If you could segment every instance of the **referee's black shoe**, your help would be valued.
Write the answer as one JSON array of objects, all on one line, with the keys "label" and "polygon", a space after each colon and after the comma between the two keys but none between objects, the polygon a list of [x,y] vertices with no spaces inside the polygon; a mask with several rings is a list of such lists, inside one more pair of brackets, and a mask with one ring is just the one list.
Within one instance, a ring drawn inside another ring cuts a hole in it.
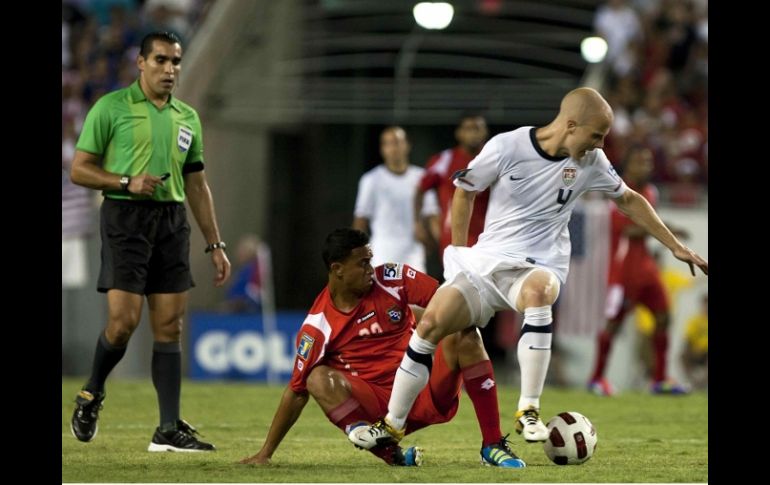
[{"label": "referee's black shoe", "polygon": [[195,435],[198,434],[197,430],[185,421],[180,419],[177,422],[176,428],[168,431],[162,431],[157,427],[147,451],[154,452],[168,451],[177,452],[196,452],[215,451],[215,446],[211,444],[198,440]]},{"label": "referee's black shoe", "polygon": [[71,432],[77,439],[83,442],[89,442],[95,437],[98,431],[98,414],[102,407],[102,403],[105,397],[105,392],[93,393],[83,388],[78,394],[75,401],[76,405],[71,421]]}]

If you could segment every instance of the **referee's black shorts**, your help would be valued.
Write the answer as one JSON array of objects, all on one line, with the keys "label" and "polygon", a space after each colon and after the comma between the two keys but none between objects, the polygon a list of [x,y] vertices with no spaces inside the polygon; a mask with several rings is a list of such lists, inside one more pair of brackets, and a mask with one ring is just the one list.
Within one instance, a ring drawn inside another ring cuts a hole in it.
[{"label": "referee's black shorts", "polygon": [[127,201],[105,198],[101,207],[100,229],[102,242],[100,271],[97,290],[102,293],[115,288],[137,294],[174,293],[184,292],[194,286],[189,264],[189,245],[190,229],[184,204],[152,201]]}]

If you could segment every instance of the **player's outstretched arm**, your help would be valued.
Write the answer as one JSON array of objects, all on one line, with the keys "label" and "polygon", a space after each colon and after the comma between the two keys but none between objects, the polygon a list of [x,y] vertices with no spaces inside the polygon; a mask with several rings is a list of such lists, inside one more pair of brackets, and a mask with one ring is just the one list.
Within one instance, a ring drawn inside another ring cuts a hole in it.
[{"label": "player's outstretched arm", "polygon": [[620,210],[669,249],[676,258],[688,264],[694,277],[695,273],[694,266],[698,266],[704,274],[708,274],[708,262],[682,243],[663,223],[658,215],[646,199],[642,196],[629,188],[619,197],[614,200]]},{"label": "player's outstretched arm", "polygon": [[282,396],[281,401],[272,421],[267,437],[261,449],[255,455],[240,460],[239,463],[244,464],[270,464],[270,459],[285,436],[297,420],[308,401],[308,393],[297,393],[287,386]]}]

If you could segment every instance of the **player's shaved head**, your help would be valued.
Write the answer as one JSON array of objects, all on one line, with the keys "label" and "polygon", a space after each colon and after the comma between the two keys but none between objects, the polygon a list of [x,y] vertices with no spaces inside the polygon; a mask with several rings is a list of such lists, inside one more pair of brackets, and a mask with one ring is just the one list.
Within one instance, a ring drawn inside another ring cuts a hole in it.
[{"label": "player's shaved head", "polygon": [[543,150],[550,155],[559,157],[570,156],[577,160],[582,159],[588,151],[603,147],[604,141],[610,130],[613,120],[613,113],[611,107],[598,91],[592,88],[580,87],[569,92],[563,97],[558,115],[552,122],[536,132],[537,140]]},{"label": "player's shaved head", "polygon": [[592,88],[585,87],[581,87],[571,91],[565,95],[561,103],[558,118],[573,120],[580,125],[591,122],[594,118],[599,116],[611,121],[613,117],[613,113],[611,107],[598,91]]}]

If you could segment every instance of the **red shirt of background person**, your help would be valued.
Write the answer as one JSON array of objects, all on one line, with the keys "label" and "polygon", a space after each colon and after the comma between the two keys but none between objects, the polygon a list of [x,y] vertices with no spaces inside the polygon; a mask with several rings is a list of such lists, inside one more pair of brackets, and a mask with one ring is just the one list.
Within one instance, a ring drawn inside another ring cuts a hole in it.
[{"label": "red shirt of background person", "polygon": [[[605,329],[598,335],[596,365],[588,386],[590,391],[600,395],[612,395],[615,391],[604,376],[613,340],[623,322],[628,311],[638,304],[645,305],[655,317],[655,331],[651,342],[655,357],[653,383],[650,391],[657,394],[681,394],[687,392],[686,388],[667,378],[668,329],[670,321],[670,306],[656,260],[646,247],[647,232],[613,206],[611,213],[611,231],[610,262],[605,312],[607,323]],[[652,151],[642,145],[630,148],[624,166],[623,179],[630,188],[641,194],[654,207],[659,199],[657,189],[648,182],[654,167]],[[682,230],[670,229],[680,237],[687,237]]]},{"label": "red shirt of background person", "polygon": [[[438,196],[441,215],[430,220],[430,233],[426,234],[422,226],[415,227],[418,239],[434,246],[438,242],[439,256],[443,258],[443,251],[451,242],[451,203],[455,188],[451,177],[456,171],[465,169],[481,150],[488,138],[488,131],[485,119],[479,115],[467,115],[462,118],[455,131],[455,137],[459,145],[435,154],[429,160],[415,197],[415,214],[421,214],[423,193],[434,188]],[[479,235],[483,231],[490,190],[485,190],[476,196],[468,234],[468,246],[475,244]]]},{"label": "red shirt of background person", "polygon": [[[608,287],[618,283],[625,288],[625,293],[628,299],[638,300],[639,290],[652,279],[660,279],[660,273],[654,257],[647,248],[647,233],[639,227],[640,235],[632,235],[635,231],[633,221],[613,205],[611,209],[611,225],[610,264],[608,279]],[[655,186],[646,182],[636,187],[633,182],[626,180],[627,185],[645,197],[652,206],[656,207],[658,200],[658,192]],[[664,300],[653,306],[660,308],[667,308],[667,304]]]}]

